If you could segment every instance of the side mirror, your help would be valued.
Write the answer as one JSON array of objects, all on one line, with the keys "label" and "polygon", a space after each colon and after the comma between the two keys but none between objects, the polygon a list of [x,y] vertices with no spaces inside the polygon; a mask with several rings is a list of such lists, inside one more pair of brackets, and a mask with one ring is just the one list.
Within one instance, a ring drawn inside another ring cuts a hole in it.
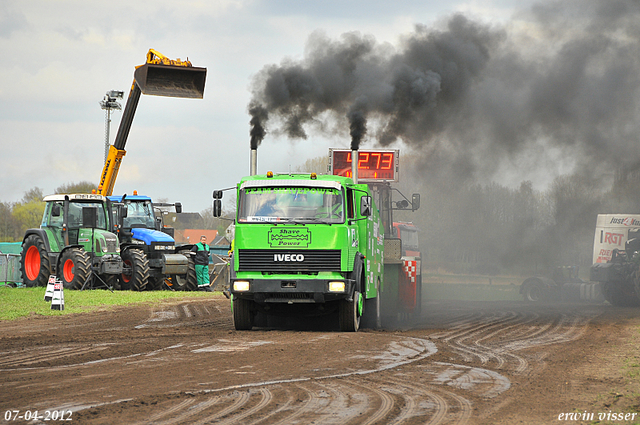
[{"label": "side mirror", "polygon": [[126,205],[119,205],[118,208],[118,213],[119,217],[123,219],[127,217],[128,211],[128,209]]},{"label": "side mirror", "polygon": [[222,199],[223,195],[223,191],[221,190],[214,190],[213,193],[213,198],[216,199]]},{"label": "side mirror", "polygon": [[61,209],[59,204],[54,203],[52,207],[52,211],[51,215],[55,217],[59,217],[61,214]]},{"label": "side mirror", "polygon": [[635,238],[633,239],[627,240],[625,244],[625,250],[627,254],[627,256],[629,256],[633,255],[633,253],[640,251],[640,239]]},{"label": "side mirror", "polygon": [[420,194],[418,193],[414,193],[412,196],[412,211],[418,210],[420,206]]},{"label": "side mirror", "polygon": [[216,217],[220,217],[221,215],[221,209],[222,203],[220,199],[215,199],[213,203],[213,216]]},{"label": "side mirror", "polygon": [[175,204],[175,208],[177,214],[182,213],[182,206],[180,202],[176,202]]},{"label": "side mirror", "polygon": [[97,207],[83,207],[82,210],[83,227],[90,228],[97,228]]},{"label": "side mirror", "polygon": [[366,217],[371,216],[372,212],[371,204],[371,196],[363,196],[360,200],[360,213],[361,215]]}]

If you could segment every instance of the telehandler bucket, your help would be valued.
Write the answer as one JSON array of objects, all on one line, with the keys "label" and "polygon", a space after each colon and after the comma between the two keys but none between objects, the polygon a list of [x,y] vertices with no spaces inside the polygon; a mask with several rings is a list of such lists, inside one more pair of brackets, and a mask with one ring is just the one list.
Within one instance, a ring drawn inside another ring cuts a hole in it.
[{"label": "telehandler bucket", "polygon": [[203,99],[206,74],[206,68],[152,64],[147,63],[137,68],[134,74],[134,78],[142,93],[146,95],[166,96],[171,97]]}]

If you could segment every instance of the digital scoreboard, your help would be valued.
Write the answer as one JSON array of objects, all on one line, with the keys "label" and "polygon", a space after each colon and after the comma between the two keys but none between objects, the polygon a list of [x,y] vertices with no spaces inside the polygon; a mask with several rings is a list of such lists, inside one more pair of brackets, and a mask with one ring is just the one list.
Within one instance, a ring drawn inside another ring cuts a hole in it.
[{"label": "digital scoreboard", "polygon": [[[399,149],[375,149],[373,150],[358,150],[358,163],[357,161],[358,182],[399,182],[399,177],[398,173],[399,165]],[[332,175],[352,177],[352,151],[347,149],[340,149],[330,148],[329,168]]]}]

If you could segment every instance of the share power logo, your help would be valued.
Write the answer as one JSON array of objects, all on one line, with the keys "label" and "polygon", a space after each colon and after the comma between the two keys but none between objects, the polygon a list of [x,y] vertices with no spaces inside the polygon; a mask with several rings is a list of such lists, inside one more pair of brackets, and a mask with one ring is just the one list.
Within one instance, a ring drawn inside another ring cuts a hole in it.
[{"label": "share power logo", "polygon": [[308,247],[311,241],[311,235],[308,228],[297,228],[293,229],[283,228],[271,228],[268,233],[268,242],[271,247],[301,247],[305,248]]}]

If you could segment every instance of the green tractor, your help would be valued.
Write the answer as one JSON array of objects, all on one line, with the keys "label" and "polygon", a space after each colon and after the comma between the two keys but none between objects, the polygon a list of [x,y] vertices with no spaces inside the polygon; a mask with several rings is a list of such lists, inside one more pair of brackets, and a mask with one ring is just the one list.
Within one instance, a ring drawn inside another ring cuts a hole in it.
[{"label": "green tractor", "polygon": [[73,289],[81,289],[87,285],[91,287],[105,285],[110,288],[118,288],[119,277],[123,270],[118,238],[115,234],[108,231],[109,223],[113,222],[111,201],[104,196],[93,194],[62,194],[45,196],[46,205],[40,228],[27,230],[22,243],[21,268],[23,282],[27,287],[46,286],[50,275],[55,274],[62,280],[64,288]]}]

